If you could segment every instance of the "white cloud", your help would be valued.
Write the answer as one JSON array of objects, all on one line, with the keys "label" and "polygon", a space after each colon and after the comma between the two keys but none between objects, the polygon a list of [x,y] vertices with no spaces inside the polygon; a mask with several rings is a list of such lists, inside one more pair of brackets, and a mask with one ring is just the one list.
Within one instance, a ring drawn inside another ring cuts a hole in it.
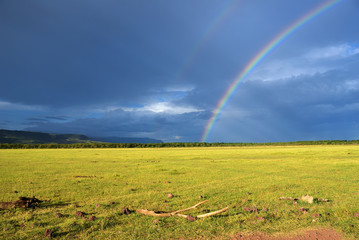
[{"label": "white cloud", "polygon": [[158,102],[152,104],[137,108],[121,108],[125,111],[131,112],[135,111],[139,112],[140,111],[149,111],[154,113],[158,113],[175,114],[181,114],[188,113],[204,111],[191,106],[178,106],[168,102]]},{"label": "white cloud", "polygon": [[345,58],[359,53],[359,48],[354,46],[347,43],[343,44],[325,47],[321,48],[317,48],[310,51],[305,55],[308,59],[312,59],[316,60],[323,59],[332,59]]},{"label": "white cloud", "polygon": [[252,74],[248,77],[248,80],[256,80],[269,81],[294,78],[302,75],[311,76],[324,73],[333,70],[345,67],[346,65],[344,61],[348,58],[353,56],[359,53],[359,48],[354,44],[344,43],[346,44],[341,44],[312,49],[301,55],[295,57],[284,59],[278,59],[266,62],[266,61],[255,69]]}]

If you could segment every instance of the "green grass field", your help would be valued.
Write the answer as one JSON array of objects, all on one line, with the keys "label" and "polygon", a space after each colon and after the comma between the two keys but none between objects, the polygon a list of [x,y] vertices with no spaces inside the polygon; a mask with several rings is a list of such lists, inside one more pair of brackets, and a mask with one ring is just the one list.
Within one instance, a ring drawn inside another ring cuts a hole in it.
[{"label": "green grass field", "polygon": [[[0,201],[10,201],[17,200],[19,196],[34,196],[42,200],[48,200],[35,209],[13,209],[0,211],[0,239],[42,239],[46,229],[52,229],[54,238],[77,239],[205,239],[210,238],[227,239],[239,232],[261,231],[266,233],[273,234],[320,227],[332,228],[344,233],[349,240],[359,238],[359,217],[354,217],[354,213],[359,213],[359,147],[355,145],[344,146],[303,146],[192,148],[123,149],[90,149],[0,150]],[[139,208],[160,211],[170,211],[187,208],[203,200],[210,200],[196,209],[184,214],[199,215],[204,209],[213,211],[229,206],[229,211],[219,215],[191,222],[179,217],[160,218],[158,222],[154,221],[157,217],[145,216],[135,212],[128,215],[121,214],[121,210],[126,207],[133,211]],[[279,200],[280,196],[299,197],[306,194],[319,198],[326,198],[332,201],[311,204],[300,201],[296,205],[291,201]],[[81,211],[97,218],[93,221],[80,218],[75,219],[75,211]],[[256,213],[245,212],[244,208],[255,206],[260,210]],[[309,209],[307,214],[297,210],[302,207]],[[168,200],[167,193],[173,193],[175,197]],[[63,217],[57,218],[55,213],[62,213]],[[322,214],[314,219],[311,214]],[[205,198],[199,199],[199,194]]]}]

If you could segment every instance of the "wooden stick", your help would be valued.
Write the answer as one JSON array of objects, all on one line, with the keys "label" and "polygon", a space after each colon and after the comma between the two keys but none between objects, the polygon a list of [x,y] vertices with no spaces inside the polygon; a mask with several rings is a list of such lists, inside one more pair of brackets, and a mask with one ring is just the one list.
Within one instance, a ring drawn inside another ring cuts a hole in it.
[{"label": "wooden stick", "polygon": [[196,218],[203,218],[216,215],[226,211],[229,210],[229,207],[225,207],[227,208],[220,209],[220,210],[208,213],[196,216]]},{"label": "wooden stick", "polygon": [[161,217],[167,217],[176,216],[186,218],[188,219],[189,217],[193,219],[202,218],[213,216],[229,210],[229,208],[228,207],[221,209],[220,210],[204,214],[193,217],[189,215],[181,214],[179,213],[186,211],[193,209],[194,209],[198,206],[208,201],[209,200],[205,200],[205,201],[200,202],[193,206],[185,209],[183,209],[168,213],[156,213],[155,211],[151,211],[144,209],[137,209],[136,212],[146,215],[150,216]]},{"label": "wooden stick", "polygon": [[178,210],[174,212],[170,213],[173,215],[177,214],[181,212],[187,211],[193,209],[194,209],[198,206],[204,203],[209,201],[210,200],[206,200],[201,202],[200,202],[193,206],[182,210]]},{"label": "wooden stick", "polygon": [[151,211],[144,209],[137,209],[136,212],[146,215],[158,217],[168,217],[172,216],[171,213],[157,213],[153,211]]},{"label": "wooden stick", "polygon": [[205,200],[205,201],[200,202],[193,206],[185,209],[183,209],[168,213],[156,213],[155,211],[151,211],[144,209],[137,209],[136,212],[146,215],[158,217],[169,217],[175,215],[177,215],[179,213],[193,209],[194,209],[198,206],[208,201],[209,200]]}]

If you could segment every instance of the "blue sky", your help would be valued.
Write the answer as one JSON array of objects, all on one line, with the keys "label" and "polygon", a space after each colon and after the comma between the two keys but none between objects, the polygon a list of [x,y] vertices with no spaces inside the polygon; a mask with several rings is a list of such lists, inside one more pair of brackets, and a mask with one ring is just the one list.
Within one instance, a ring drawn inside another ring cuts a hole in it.
[{"label": "blue sky", "polygon": [[[285,0],[219,0],[173,1],[161,0],[141,1],[135,0],[105,1],[83,0],[74,1],[60,0],[39,0],[25,1],[1,0],[0,5],[0,129],[26,130],[59,133],[79,133],[93,136],[148,137],[169,141],[199,141],[207,123],[218,102],[239,73],[254,56],[281,31],[319,5],[328,1],[320,0],[289,1]],[[208,138],[209,142],[263,142],[330,139],[359,139],[359,0],[344,0],[310,21],[292,34],[272,52],[244,79],[219,116]]]}]

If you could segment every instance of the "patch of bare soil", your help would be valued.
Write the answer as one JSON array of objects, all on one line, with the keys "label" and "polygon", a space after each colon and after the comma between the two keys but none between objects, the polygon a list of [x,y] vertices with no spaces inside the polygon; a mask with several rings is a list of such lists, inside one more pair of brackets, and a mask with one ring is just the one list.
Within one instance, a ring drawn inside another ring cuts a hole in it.
[{"label": "patch of bare soil", "polygon": [[278,236],[273,236],[267,235],[263,233],[239,233],[232,239],[235,240],[342,240],[344,239],[342,235],[338,232],[332,229],[317,229],[313,230],[308,230],[300,233],[288,235]]}]

